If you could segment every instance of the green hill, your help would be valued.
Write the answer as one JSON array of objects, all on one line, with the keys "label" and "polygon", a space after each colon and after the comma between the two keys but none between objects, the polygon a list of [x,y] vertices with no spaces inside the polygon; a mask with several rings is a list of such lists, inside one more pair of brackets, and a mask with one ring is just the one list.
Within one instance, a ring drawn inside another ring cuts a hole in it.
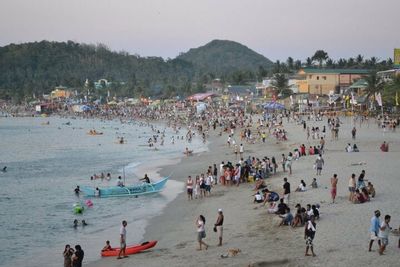
[{"label": "green hill", "polygon": [[[19,101],[26,97],[30,97],[48,93],[56,86],[61,85],[83,91],[85,79],[89,79],[91,88],[93,88],[93,82],[103,78],[113,82],[111,90],[113,95],[122,96],[135,96],[146,95],[160,97],[167,97],[179,95],[186,95],[203,90],[202,85],[217,77],[221,78],[225,81],[239,84],[247,81],[256,79],[259,67],[269,68],[272,64],[269,60],[240,44],[230,41],[221,41],[215,40],[204,46],[194,49],[171,60],[165,60],[160,57],[142,57],[124,52],[116,52],[109,49],[104,45],[95,45],[81,44],[70,41],[66,42],[52,42],[46,41],[18,44],[11,44],[0,48],[0,99],[15,98]],[[106,90],[96,92],[99,94],[106,94]]]},{"label": "green hill", "polygon": [[209,43],[198,48],[191,49],[187,52],[180,55],[176,58],[191,62],[199,72],[205,72],[210,71],[218,76],[229,74],[236,71],[249,71],[256,72],[260,66],[269,69],[273,64],[270,60],[239,43],[225,40],[214,40]]}]

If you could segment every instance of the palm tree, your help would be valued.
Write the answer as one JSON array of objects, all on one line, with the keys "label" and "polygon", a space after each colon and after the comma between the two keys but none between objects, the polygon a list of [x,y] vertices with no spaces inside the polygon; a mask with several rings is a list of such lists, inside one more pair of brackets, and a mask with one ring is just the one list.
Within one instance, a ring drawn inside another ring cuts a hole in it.
[{"label": "palm tree", "polygon": [[286,62],[289,69],[290,70],[292,70],[294,66],[294,59],[292,57],[288,57]]},{"label": "palm tree", "polygon": [[368,98],[376,93],[377,93],[381,92],[384,88],[384,83],[382,79],[378,76],[376,72],[373,72],[368,75],[368,76],[364,78],[368,85],[367,86],[365,89],[365,93],[367,94],[367,98]]},{"label": "palm tree", "polygon": [[328,53],[323,50],[317,50],[313,56],[312,55],[312,60],[315,60],[319,62],[319,66],[321,69],[323,61],[327,60],[328,58]]},{"label": "palm tree", "polygon": [[292,92],[289,88],[288,81],[288,79],[286,75],[282,73],[276,73],[273,77],[271,83],[272,87],[273,87],[278,91],[278,95],[280,94],[283,98],[292,94]]},{"label": "palm tree", "polygon": [[330,68],[334,67],[334,61],[330,58],[329,57],[326,61],[326,66]]},{"label": "palm tree", "polygon": [[393,100],[396,105],[399,101],[400,103],[400,99],[397,99],[396,101],[396,97],[400,97],[400,75],[396,75],[394,78],[384,85],[384,92],[383,99],[388,103],[391,105],[393,105],[392,99]]},{"label": "palm tree", "polygon": [[360,53],[356,58],[357,65],[361,66],[363,62],[363,58],[364,59],[362,55]]},{"label": "palm tree", "polygon": [[307,57],[306,61],[306,65],[307,67],[311,67],[312,65],[312,59],[309,57]]}]

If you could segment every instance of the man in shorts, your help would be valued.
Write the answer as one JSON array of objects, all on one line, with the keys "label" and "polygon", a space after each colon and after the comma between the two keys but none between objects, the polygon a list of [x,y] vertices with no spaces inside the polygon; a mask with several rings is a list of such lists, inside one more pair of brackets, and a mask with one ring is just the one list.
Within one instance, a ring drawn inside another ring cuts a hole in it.
[{"label": "man in shorts", "polygon": [[337,183],[338,181],[337,174],[334,174],[332,178],[331,179],[331,191],[332,203],[335,203],[335,200],[337,192]]},{"label": "man in shorts", "polygon": [[316,225],[314,216],[311,216],[309,221],[305,223],[305,232],[304,237],[306,241],[306,247],[305,256],[310,256],[312,255],[308,254],[309,249],[311,250],[313,258],[314,257],[316,256],[313,249],[313,240],[315,236],[316,230]]},{"label": "man in shorts", "polygon": [[216,222],[214,226],[217,231],[218,237],[219,238],[219,242],[218,246],[222,246],[223,231],[223,227],[224,217],[222,209],[220,209],[222,208],[218,209],[218,217]]},{"label": "man in shorts", "polygon": [[381,224],[379,228],[379,231],[378,236],[381,242],[379,252],[380,255],[384,255],[384,253],[385,249],[388,244],[388,239],[391,228],[389,224],[391,217],[390,215],[385,215],[384,221]]},{"label": "man in shorts", "polygon": [[188,200],[193,200],[193,181],[191,176],[188,176],[187,183],[186,182],[187,192]]},{"label": "man in shorts", "polygon": [[117,259],[121,259],[127,257],[125,250],[126,250],[126,229],[127,223],[124,219],[124,221],[122,221],[122,225],[120,229],[120,249],[119,254],[117,258]]},{"label": "man in shorts", "polygon": [[381,242],[378,238],[378,234],[380,225],[380,218],[379,220],[380,215],[381,215],[379,210],[376,210],[374,216],[371,218],[370,233],[369,252],[371,251],[372,245],[375,240],[379,240],[378,241],[379,248],[381,246]]},{"label": "man in shorts", "polygon": [[283,190],[284,188],[284,195],[283,197],[286,204],[289,204],[290,190],[290,183],[288,182],[286,176],[284,179]]}]

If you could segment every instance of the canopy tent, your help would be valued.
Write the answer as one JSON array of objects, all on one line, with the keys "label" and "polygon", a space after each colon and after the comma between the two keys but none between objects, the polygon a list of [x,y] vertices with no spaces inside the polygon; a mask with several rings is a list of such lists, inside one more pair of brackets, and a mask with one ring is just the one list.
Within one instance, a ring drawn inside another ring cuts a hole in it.
[{"label": "canopy tent", "polygon": [[281,110],[285,109],[285,106],[282,104],[275,102],[266,102],[268,103],[264,103],[263,106],[264,109],[277,110]]},{"label": "canopy tent", "polygon": [[217,96],[215,95],[217,94],[209,92],[211,93],[198,93],[191,96],[187,97],[187,100],[202,101],[210,97]]}]

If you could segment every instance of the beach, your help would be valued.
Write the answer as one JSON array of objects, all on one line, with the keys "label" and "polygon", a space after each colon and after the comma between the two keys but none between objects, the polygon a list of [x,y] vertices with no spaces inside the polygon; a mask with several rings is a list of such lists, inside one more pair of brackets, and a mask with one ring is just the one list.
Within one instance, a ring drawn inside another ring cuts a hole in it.
[{"label": "beach", "polygon": [[[339,141],[331,141],[328,133],[326,139],[325,163],[321,176],[315,176],[315,171],[312,166],[317,156],[305,156],[292,163],[293,174],[283,173],[280,166],[277,175],[265,180],[271,189],[282,195],[283,178],[288,177],[292,190],[289,206],[294,210],[294,204],[301,203],[304,207],[307,203],[320,205],[321,218],[317,222],[317,230],[314,242],[316,257],[305,257],[304,227],[278,227],[279,220],[276,215],[267,214],[266,208],[253,203],[254,184],[246,183],[230,187],[218,185],[213,187],[210,197],[188,201],[184,191],[166,207],[160,215],[150,220],[143,240],[129,240],[129,233],[136,230],[128,227],[128,244],[137,243],[148,240],[158,240],[157,246],[151,250],[131,256],[125,259],[106,258],[86,265],[91,267],[120,266],[316,266],[358,266],[371,265],[398,266],[397,236],[390,235],[386,255],[378,256],[376,243],[372,252],[368,252],[369,232],[370,220],[375,210],[380,209],[383,218],[387,213],[392,216],[391,225],[394,229],[400,226],[400,217],[396,197],[400,183],[395,167],[398,163],[400,138],[396,132],[384,132],[370,119],[369,124],[357,125],[357,140],[351,140],[351,131],[353,124],[351,118],[340,118],[344,123],[340,126]],[[188,175],[194,176],[206,172],[208,166],[229,160],[235,162],[233,148],[227,149],[225,133],[220,138],[217,131],[210,131],[209,151],[195,154],[184,158],[175,164],[162,167],[159,173],[160,177],[173,172],[173,180],[185,182]],[[259,157],[274,156],[279,159],[282,152],[286,154],[304,143],[306,147],[318,144],[318,140],[306,140],[306,135],[301,125],[284,120],[284,126],[288,133],[288,141],[279,141],[269,136],[266,143],[245,144],[244,157],[251,156]],[[377,194],[371,201],[363,204],[353,204],[348,201],[348,178],[353,172],[358,176],[361,170],[366,170],[366,178],[374,184]],[[195,220],[201,213],[206,217],[206,242],[209,246],[208,250],[196,251],[197,246]],[[223,246],[217,247],[218,237],[211,229],[217,218],[217,211],[221,207],[225,217]],[[335,172],[339,178],[336,204],[330,204],[330,179]],[[319,189],[309,189],[305,192],[293,192],[302,178],[310,186],[313,177],[317,177]],[[344,149],[348,142],[356,143],[361,151],[357,153],[346,153]],[[237,248],[242,251],[236,256],[225,258],[220,256],[227,254],[229,248]],[[379,147],[383,141],[389,142],[390,148],[388,153],[380,152]],[[326,119],[317,122],[307,121],[307,125],[326,126]],[[360,162],[365,164],[355,165]]]}]

